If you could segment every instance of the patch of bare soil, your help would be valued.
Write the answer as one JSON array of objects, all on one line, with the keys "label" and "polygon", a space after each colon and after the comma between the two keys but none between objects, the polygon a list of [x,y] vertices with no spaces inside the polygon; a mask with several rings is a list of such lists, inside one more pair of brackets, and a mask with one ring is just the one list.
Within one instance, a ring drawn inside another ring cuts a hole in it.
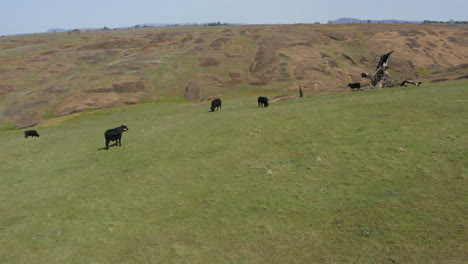
[{"label": "patch of bare soil", "polygon": [[36,110],[32,109],[29,109],[22,112],[17,115],[7,118],[8,121],[14,124],[20,128],[23,128],[32,126],[39,123],[42,119],[41,117],[41,113]]},{"label": "patch of bare soil", "polygon": [[50,50],[52,51],[47,51],[40,54],[42,56],[49,55],[57,53],[57,51],[55,50]]},{"label": "patch of bare soil", "polygon": [[407,41],[405,45],[409,47],[411,49],[413,49],[421,47],[420,43],[419,45],[418,42],[413,38],[407,38],[406,41]]},{"label": "patch of bare soil", "polygon": [[113,88],[109,87],[102,87],[104,88],[100,88],[92,89],[84,91],[86,93],[105,93],[114,92]]},{"label": "patch of bare soil", "polygon": [[395,69],[396,70],[401,73],[405,73],[407,74],[414,75],[415,69],[414,65],[413,65],[412,61],[407,58],[402,57],[397,54],[392,58],[391,58],[389,63],[391,68]]},{"label": "patch of bare soil", "polygon": [[450,80],[447,78],[436,78],[438,79],[431,80],[430,83],[441,82]]},{"label": "patch of bare soil", "polygon": [[79,60],[81,60],[89,64],[97,64],[105,60],[102,57],[98,55],[100,54],[94,54],[96,55],[86,56],[80,57]]},{"label": "patch of bare soil", "polygon": [[97,109],[111,107],[126,105],[134,104],[138,103],[138,99],[132,98],[122,98],[114,93],[107,93],[107,94],[96,96],[74,96],[69,98],[62,103],[57,110],[57,116],[65,115],[90,109]]},{"label": "patch of bare soil", "polygon": [[28,40],[8,40],[6,44],[2,49],[7,49],[14,48],[31,45],[40,44],[47,42],[43,40],[30,41]]},{"label": "patch of bare soil", "polygon": [[85,93],[108,93],[112,92],[120,94],[123,93],[134,93],[146,91],[145,90],[146,87],[144,82],[142,81],[137,81],[135,82],[127,82],[113,83],[111,86],[113,87],[106,87],[87,90],[86,89]]},{"label": "patch of bare soil", "polygon": [[260,28],[248,28],[250,29],[242,30],[241,29],[240,34],[245,35],[254,35],[259,33],[263,30]]},{"label": "patch of bare soil", "polygon": [[293,76],[296,80],[305,80],[315,76],[316,77],[318,72],[321,75],[325,74],[329,76],[329,71],[334,68],[338,68],[339,67],[335,60],[331,59],[323,59],[320,57],[315,58],[311,56],[307,58],[301,58],[301,60],[291,63],[292,72]]},{"label": "patch of bare soil", "polygon": [[145,90],[145,83],[142,81],[138,81],[136,82],[130,82],[114,83],[113,82],[112,87],[116,93],[131,93],[140,92]]},{"label": "patch of bare soil", "polygon": [[38,100],[30,102],[25,102],[21,100],[17,100],[13,105],[8,108],[3,114],[6,118],[10,122],[20,127],[27,127],[39,123],[41,120],[41,112],[37,110],[48,105],[49,101],[45,100]]},{"label": "patch of bare soil", "polygon": [[40,56],[33,56],[35,57],[31,57],[26,60],[25,61],[29,63],[40,62],[44,62],[48,61],[48,59]]},{"label": "patch of bare soil", "polygon": [[218,75],[210,73],[199,73],[188,83],[184,93],[185,97],[189,100],[200,100],[201,96],[219,96],[218,94],[221,89],[229,87],[243,83],[245,81],[242,77],[242,71],[230,71],[228,74],[230,78],[224,78]]},{"label": "patch of bare soil", "polygon": [[[328,59],[327,61],[329,66],[331,67],[329,68],[337,68],[338,66],[337,62],[336,61],[332,59]],[[322,71],[325,69],[321,70]]]},{"label": "patch of bare soil", "polygon": [[136,71],[144,69],[148,67],[148,65],[144,62],[136,60],[132,61],[125,61],[109,66],[102,71],[107,72],[119,72],[132,71]]},{"label": "patch of bare soil", "polygon": [[240,71],[231,71],[228,73],[231,79],[233,80],[237,80],[241,78],[241,74],[242,75]]},{"label": "patch of bare soil", "polygon": [[330,39],[338,41],[347,41],[353,39],[353,33],[348,31],[332,31],[334,32],[329,32],[324,34],[330,38]]},{"label": "patch of bare soil", "polygon": [[462,64],[455,66],[449,68],[448,71],[452,72],[455,71],[468,69],[468,63],[464,63],[466,64]]},{"label": "patch of bare soil", "polygon": [[356,63],[350,56],[343,53],[342,54],[342,55],[345,59],[349,61],[354,65],[356,65]]},{"label": "patch of bare soil", "polygon": [[205,38],[201,37],[198,37],[195,41],[196,45],[197,44],[205,43],[206,42]]},{"label": "patch of bare soil", "polygon": [[45,90],[46,93],[55,94],[61,94],[66,92],[68,90],[64,88],[54,87],[56,86],[51,86],[46,89]]},{"label": "patch of bare soil", "polygon": [[109,75],[120,76],[125,75],[125,72],[121,71],[117,71],[113,72],[105,72],[102,74]]},{"label": "patch of bare soil", "polygon": [[409,30],[402,30],[398,31],[399,35],[402,36],[414,37],[419,35],[420,36],[425,36],[425,33],[422,31],[420,31],[415,29],[411,29]]},{"label": "patch of bare soil", "polygon": [[284,66],[280,66],[279,74],[277,78],[275,79],[278,81],[289,81],[290,79],[290,75],[288,70],[286,66],[287,66],[287,64]]},{"label": "patch of bare soil", "polygon": [[151,42],[151,44],[162,44],[174,41],[175,37],[180,33],[170,32],[163,32],[155,34],[153,39]]},{"label": "patch of bare soil", "polygon": [[113,56],[118,54],[118,51],[114,49],[107,49],[104,51],[104,55],[107,56]]},{"label": "patch of bare soil", "polygon": [[190,33],[187,37],[183,38],[180,42],[184,44],[185,44],[192,41],[194,38]]},{"label": "patch of bare soil", "polygon": [[79,48],[78,50],[95,50],[110,49],[133,48],[142,47],[145,43],[141,41],[133,39],[122,39],[118,40],[102,41],[97,43],[85,45]]},{"label": "patch of bare soil", "polygon": [[10,85],[0,84],[0,95],[6,94],[12,92],[14,90],[13,86]]},{"label": "patch of bare soil", "polygon": [[208,58],[200,58],[199,61],[199,66],[202,67],[215,67],[220,65],[220,63],[217,59],[210,57],[206,57]]},{"label": "patch of bare soil", "polygon": [[296,97],[288,94],[282,94],[284,95],[275,96],[271,101],[271,102],[275,102],[282,101],[294,98]]},{"label": "patch of bare soil", "polygon": [[163,46],[171,44],[175,44],[176,38],[182,33],[172,32],[161,32],[153,35],[153,38],[150,43],[146,45],[143,49],[143,51],[150,51]]},{"label": "patch of bare soil", "polygon": [[437,48],[438,47],[437,44],[436,44],[432,42],[428,41],[426,42],[429,47],[433,48]]},{"label": "patch of bare soil", "polygon": [[252,63],[249,68],[250,76],[249,80],[250,84],[255,85],[265,85],[276,79],[280,75],[282,80],[287,74],[287,72],[277,65],[280,61],[280,59],[288,59],[277,55],[279,49],[291,47],[299,48],[303,45],[292,45],[296,43],[304,42],[301,40],[296,40],[285,37],[274,36],[270,36],[262,39],[258,44],[256,52]]},{"label": "patch of bare soil", "polygon": [[65,44],[58,47],[61,49],[67,49],[72,48],[78,46],[78,44],[73,43],[71,44]]},{"label": "patch of bare soil", "polygon": [[249,70],[251,74],[250,79],[250,83],[254,85],[263,85],[267,84],[275,77],[276,73],[276,65],[275,65],[278,60],[276,56],[275,49],[264,47],[259,47],[255,55],[254,60],[251,64]]},{"label": "patch of bare soil", "polygon": [[45,100],[38,100],[30,102],[23,102],[20,100],[18,100],[10,107],[3,114],[7,117],[12,117],[26,111],[42,105],[47,105],[49,101]]},{"label": "patch of bare soil", "polygon": [[238,58],[242,57],[242,54],[236,53],[224,53],[224,55],[228,58]]},{"label": "patch of bare soil", "polygon": [[223,88],[227,86],[229,84],[225,80],[217,75],[209,73],[203,73],[197,75],[199,84],[203,84],[203,87],[210,87]]},{"label": "patch of bare soil", "polygon": [[461,33],[456,33],[453,35],[447,38],[450,42],[466,47],[468,47],[468,32],[459,32]]},{"label": "patch of bare soil", "polygon": [[213,48],[220,48],[227,43],[231,41],[231,38],[222,37],[224,38],[219,38],[210,43],[210,45],[209,46]]},{"label": "patch of bare soil", "polygon": [[190,81],[186,88],[184,95],[187,100],[191,100],[191,101],[200,99],[200,90],[196,82],[192,81]]}]

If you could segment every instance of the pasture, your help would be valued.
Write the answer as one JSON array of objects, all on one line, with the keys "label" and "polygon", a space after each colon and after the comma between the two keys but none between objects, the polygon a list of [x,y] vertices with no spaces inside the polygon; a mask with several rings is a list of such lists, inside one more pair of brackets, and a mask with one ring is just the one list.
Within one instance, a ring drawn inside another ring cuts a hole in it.
[{"label": "pasture", "polygon": [[[224,97],[222,111],[210,112],[210,103],[152,103],[82,112],[67,118],[53,119],[34,128],[41,137],[25,139],[22,130],[0,132],[0,263],[310,263],[467,263],[467,248],[468,106],[467,81],[452,81],[417,87],[396,88],[316,97],[298,98],[273,103],[267,108],[257,108],[257,97]],[[99,150],[105,146],[104,131],[122,125],[129,126],[122,138],[122,146],[111,146],[109,150]]]}]

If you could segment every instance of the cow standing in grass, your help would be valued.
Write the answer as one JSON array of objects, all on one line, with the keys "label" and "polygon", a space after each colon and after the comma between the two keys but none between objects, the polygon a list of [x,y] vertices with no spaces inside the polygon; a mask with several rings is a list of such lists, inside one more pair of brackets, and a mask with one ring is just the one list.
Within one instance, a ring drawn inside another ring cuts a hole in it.
[{"label": "cow standing in grass", "polygon": [[218,99],[214,99],[211,103],[211,111],[214,112],[216,108],[217,109],[219,108],[220,111],[221,109],[221,99],[217,98]]},{"label": "cow standing in grass", "polygon": [[268,107],[269,104],[268,99],[269,98],[265,97],[260,96],[259,98],[258,96],[258,107]]},{"label": "cow standing in grass", "polygon": [[39,137],[39,135],[37,131],[35,130],[28,130],[24,132],[25,136],[25,138],[32,137]]},{"label": "cow standing in grass", "polygon": [[128,130],[127,126],[123,125],[122,126],[112,129],[110,129],[105,132],[106,146],[106,150],[110,149],[109,148],[109,142],[112,141],[116,141],[116,145],[122,146],[121,145],[121,140],[122,134],[124,131],[128,131]]},{"label": "cow standing in grass", "polygon": [[357,91],[360,91],[361,85],[360,83],[350,83],[349,82],[348,87],[350,87],[353,92],[356,91],[355,88],[356,90],[357,88]]}]

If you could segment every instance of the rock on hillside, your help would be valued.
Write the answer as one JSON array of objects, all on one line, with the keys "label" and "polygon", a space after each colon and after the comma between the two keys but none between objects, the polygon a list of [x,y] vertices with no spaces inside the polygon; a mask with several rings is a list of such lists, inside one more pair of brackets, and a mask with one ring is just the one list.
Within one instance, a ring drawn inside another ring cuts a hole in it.
[{"label": "rock on hillside", "polygon": [[325,93],[348,92],[345,85],[350,82],[363,82],[359,73],[373,71],[379,55],[395,49],[390,61],[392,78],[429,78],[422,75],[437,69],[444,74],[448,68],[456,69],[453,78],[467,75],[467,67],[458,67],[468,60],[468,26],[457,26],[420,24],[396,25],[357,24],[353,25],[287,25],[208,27],[161,27],[84,32],[77,34],[58,33],[2,37],[0,43],[0,127],[10,123],[23,128],[55,116],[66,115],[77,111],[177,98],[191,100],[200,100],[225,94],[245,93],[246,90],[267,89],[274,93],[296,92],[299,82],[306,96]]}]

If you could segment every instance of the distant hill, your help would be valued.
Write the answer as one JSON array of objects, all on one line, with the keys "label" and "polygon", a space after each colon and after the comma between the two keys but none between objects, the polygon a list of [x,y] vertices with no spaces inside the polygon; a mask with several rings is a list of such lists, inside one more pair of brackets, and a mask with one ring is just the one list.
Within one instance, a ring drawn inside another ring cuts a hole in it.
[{"label": "distant hill", "polygon": [[331,22],[333,23],[331,24],[352,24],[371,23],[392,23],[409,24],[407,23],[414,24],[418,24],[424,22],[422,21],[416,21],[398,20],[394,19],[374,20],[365,20],[353,18],[341,18]]}]

